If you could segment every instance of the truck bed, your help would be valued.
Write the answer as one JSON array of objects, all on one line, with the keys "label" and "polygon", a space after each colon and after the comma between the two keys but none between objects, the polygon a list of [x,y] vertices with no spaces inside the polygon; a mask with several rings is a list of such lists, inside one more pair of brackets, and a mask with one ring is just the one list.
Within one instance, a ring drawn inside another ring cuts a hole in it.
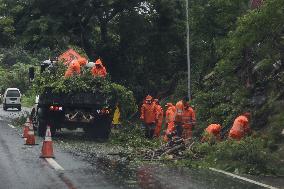
[{"label": "truck bed", "polygon": [[103,94],[85,93],[67,94],[61,93],[57,94],[49,92],[43,93],[45,94],[40,95],[39,102],[40,105],[63,105],[66,107],[70,106],[85,107],[100,107],[107,106],[108,102],[107,98],[102,95]]}]

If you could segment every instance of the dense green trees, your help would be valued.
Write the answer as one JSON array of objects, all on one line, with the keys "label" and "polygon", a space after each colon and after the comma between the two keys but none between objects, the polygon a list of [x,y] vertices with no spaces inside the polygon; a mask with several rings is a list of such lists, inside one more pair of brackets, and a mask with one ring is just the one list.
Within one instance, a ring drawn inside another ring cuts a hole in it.
[{"label": "dense green trees", "polygon": [[[72,0],[68,1],[20,0],[16,1],[0,0],[0,36],[1,46],[0,61],[3,69],[13,69],[11,66],[17,63],[30,64],[58,54],[71,46],[82,48],[91,60],[101,56],[114,81],[132,89],[139,102],[148,93],[158,97],[176,100],[187,93],[187,77],[185,27],[185,2],[181,0],[135,0],[131,1],[121,0]],[[257,9],[251,11],[248,0],[189,0],[190,10],[190,39],[192,68],[193,102],[197,109],[200,129],[210,122],[219,122],[225,125],[230,124],[234,116],[244,110],[250,110],[254,112],[255,118],[254,126],[260,128],[268,124],[272,116],[277,116],[280,112],[273,109],[272,104],[283,100],[283,93],[281,87],[283,83],[283,13],[283,0],[267,0]]]}]

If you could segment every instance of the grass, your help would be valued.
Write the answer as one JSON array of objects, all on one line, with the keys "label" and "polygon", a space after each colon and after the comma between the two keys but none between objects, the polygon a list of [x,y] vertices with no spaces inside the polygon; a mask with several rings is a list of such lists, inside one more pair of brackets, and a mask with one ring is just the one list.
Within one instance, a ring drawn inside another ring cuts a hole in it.
[{"label": "grass", "polygon": [[[284,170],[279,168],[279,162],[281,162],[281,156],[278,151],[272,151],[269,146],[269,140],[261,135],[254,135],[238,142],[238,141],[227,140],[214,144],[196,142],[193,148],[185,152],[185,158],[174,161],[165,161],[165,163],[173,164],[176,166],[183,166],[193,168],[207,168],[212,167],[221,169],[227,171],[236,173],[256,175],[284,175]],[[142,160],[143,153],[134,153],[140,150],[158,149],[162,144],[159,139],[150,140],[145,138],[142,129],[137,124],[132,126],[133,127],[128,126],[116,133],[112,134],[109,144],[123,146],[131,155],[133,159]]]}]

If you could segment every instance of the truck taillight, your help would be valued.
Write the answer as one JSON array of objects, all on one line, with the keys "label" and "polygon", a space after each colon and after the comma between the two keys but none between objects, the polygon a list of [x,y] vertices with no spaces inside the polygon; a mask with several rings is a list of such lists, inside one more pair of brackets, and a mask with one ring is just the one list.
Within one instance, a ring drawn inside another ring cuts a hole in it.
[{"label": "truck taillight", "polygon": [[103,108],[101,111],[102,114],[109,114],[110,113],[108,109],[107,108]]},{"label": "truck taillight", "polygon": [[63,109],[63,107],[59,106],[50,106],[49,109],[51,111],[62,111]]}]

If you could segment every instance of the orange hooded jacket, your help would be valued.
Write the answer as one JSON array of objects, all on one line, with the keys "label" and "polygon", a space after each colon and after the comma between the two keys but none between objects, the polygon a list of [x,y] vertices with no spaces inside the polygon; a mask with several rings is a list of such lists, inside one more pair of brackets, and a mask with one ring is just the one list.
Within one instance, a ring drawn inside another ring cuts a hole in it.
[{"label": "orange hooded jacket", "polygon": [[79,74],[81,73],[80,64],[78,60],[75,60],[73,63],[69,64],[69,65],[65,73],[65,78],[73,76],[75,74]]},{"label": "orange hooded jacket", "polygon": [[241,115],[237,117],[234,122],[232,127],[229,132],[229,137],[233,139],[239,140],[243,138],[244,136],[250,132],[249,121],[247,117],[243,115]]},{"label": "orange hooded jacket", "polygon": [[175,127],[174,123],[175,117],[175,106],[171,103],[167,103],[166,106],[168,107],[166,111],[166,115],[165,119],[167,127],[166,130],[164,138],[164,141],[168,141],[168,139],[167,135],[174,131]]},{"label": "orange hooded jacket", "polygon": [[156,107],[156,127],[154,135],[158,137],[160,136],[161,129],[162,129],[163,116],[164,112],[163,114],[163,109],[161,105],[159,103],[158,99],[153,100],[155,101]]},{"label": "orange hooded jacket", "polygon": [[205,135],[202,139],[202,142],[207,141],[210,135],[213,135],[219,142],[221,139],[221,125],[219,124],[210,124],[205,130]]},{"label": "orange hooded jacket", "polygon": [[106,69],[103,65],[100,59],[98,59],[95,63],[95,65],[92,69],[91,71],[94,77],[106,77],[107,73]]},{"label": "orange hooded jacket", "polygon": [[141,108],[141,114],[140,119],[144,121],[144,122],[148,124],[155,123],[156,121],[157,114],[157,110],[156,105],[152,100],[152,98],[149,94],[146,98],[146,102],[148,100],[152,101],[150,104],[146,103],[143,104]]},{"label": "orange hooded jacket", "polygon": [[79,59],[74,61],[73,63],[69,64],[69,65],[65,73],[65,78],[70,77],[74,75],[74,73],[76,74],[80,74],[81,72],[81,66],[82,66],[86,65],[87,61],[85,58],[79,58]]},{"label": "orange hooded jacket", "polygon": [[192,126],[196,122],[196,118],[195,113],[192,107],[188,106],[188,107],[185,106],[182,101],[179,101],[176,105],[175,121],[177,122],[181,122],[184,128],[188,128]]}]

